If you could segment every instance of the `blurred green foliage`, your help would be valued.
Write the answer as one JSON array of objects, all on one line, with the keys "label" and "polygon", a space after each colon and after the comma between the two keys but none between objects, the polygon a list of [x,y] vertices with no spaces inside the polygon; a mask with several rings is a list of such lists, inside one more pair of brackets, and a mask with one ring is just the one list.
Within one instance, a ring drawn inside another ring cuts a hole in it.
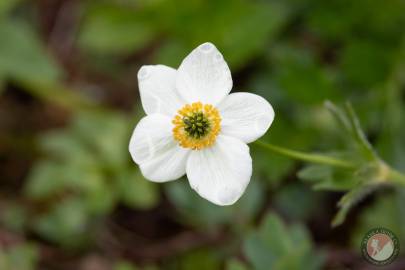
[{"label": "blurred green foliage", "polygon": [[45,156],[34,166],[25,186],[25,193],[26,197],[37,203],[45,202],[50,204],[49,211],[30,221],[35,231],[44,237],[65,245],[74,245],[88,240],[89,233],[92,228],[89,224],[96,217],[101,217],[111,212],[115,204],[120,201],[130,207],[141,209],[147,209],[155,206],[159,200],[157,186],[145,180],[137,169],[127,158],[127,145],[131,132],[130,127],[132,121],[120,114],[112,112],[106,113],[87,113],[79,114],[65,130],[52,131],[41,136],[40,144]]},{"label": "blurred green foliage", "polygon": [[392,196],[384,196],[382,195],[376,198],[372,205],[361,214],[360,222],[354,231],[351,238],[353,247],[354,246],[358,245],[359,241],[364,237],[364,230],[374,227],[377,222],[381,226],[390,229],[396,232],[396,235],[403,243],[405,239],[405,226],[404,228],[405,217],[403,211],[403,205],[405,201],[405,198],[403,190],[395,192]]},{"label": "blurred green foliage", "polygon": [[[79,37],[79,43],[85,49],[101,54],[115,55],[128,53],[145,46],[153,40],[162,35],[169,37],[161,45],[162,47],[154,58],[157,63],[165,63],[169,65],[178,65],[184,56],[195,46],[208,40],[213,42],[223,50],[227,52],[226,59],[232,67],[239,67],[264,48],[268,39],[276,34],[285,21],[287,13],[283,6],[272,2],[268,3],[264,2],[253,3],[244,0],[206,1],[188,1],[177,0],[173,1],[145,1],[133,4],[137,9],[136,17],[130,5],[113,5],[109,3],[100,4],[95,2],[89,4],[85,17],[85,21]],[[256,26],[266,21],[260,28]]]},{"label": "blurred green foliage", "polygon": [[33,244],[27,244],[20,244],[13,247],[9,249],[5,250],[0,249],[0,269],[26,270],[35,270],[38,259],[38,252],[36,248]]},{"label": "blurred green foliage", "polygon": [[[226,0],[222,1],[208,0],[127,0],[49,1],[1,0],[0,5],[0,105],[13,100],[12,107],[28,106],[20,92],[25,92],[44,114],[62,106],[67,112],[62,128],[43,125],[36,130],[29,125],[38,113],[26,113],[18,119],[12,110],[0,120],[28,123],[23,131],[1,129],[1,137],[7,147],[1,151],[1,160],[6,160],[10,149],[15,150],[18,159],[32,158],[21,183],[5,173],[0,175],[5,181],[0,184],[0,241],[5,230],[30,241],[0,248],[0,269],[15,270],[53,269],[38,251],[48,246],[77,254],[102,253],[112,262],[110,268],[116,270],[151,269],[224,269],[232,270],[261,269],[320,269],[329,263],[321,246],[330,246],[359,253],[359,240],[371,227],[384,226],[394,231],[404,245],[403,191],[380,190],[342,225],[349,233],[344,241],[333,233],[324,238],[335,209],[329,205],[345,192],[335,224],[343,222],[349,210],[358,207],[357,202],[372,189],[376,167],[366,167],[358,174],[321,165],[307,166],[251,146],[254,170],[250,185],[241,200],[231,207],[216,207],[194,193],[185,179],[160,185],[146,181],[130,158],[127,148],[131,132],[141,115],[131,113],[141,108],[136,91],[136,71],[144,64],[163,64],[176,67],[193,48],[202,42],[211,41],[222,51],[233,73],[235,91],[247,91],[259,94],[271,102],[276,112],[275,122],[262,140],[305,151],[326,152],[332,156],[364,163],[374,158],[367,145],[370,141],[382,159],[399,169],[405,170],[405,125],[404,116],[405,58],[405,2],[401,0],[382,1],[316,0]],[[157,259],[131,258],[131,249],[143,249],[142,244],[168,243],[184,230],[210,235],[219,232],[227,236],[221,242],[183,249]],[[122,211],[126,211],[122,240],[128,238],[130,246],[121,250],[100,236],[120,234],[109,230],[108,220],[124,223],[115,216]],[[335,117],[322,106],[327,99],[340,104],[349,99],[358,114],[359,121],[347,110],[333,109]],[[32,148],[22,149],[14,140],[36,140]],[[361,122],[365,135],[356,125]],[[117,250],[107,252],[105,246]],[[315,220],[319,225],[309,227]],[[336,125],[336,117],[343,125]],[[20,170],[16,162],[13,170]],[[44,121],[41,114],[37,123]]]},{"label": "blurred green foliage", "polygon": [[259,183],[254,182],[250,185],[248,187],[243,197],[233,205],[229,207],[221,207],[210,203],[202,199],[194,192],[190,192],[188,185],[181,180],[169,184],[165,186],[171,202],[181,211],[184,222],[189,223],[197,227],[208,229],[220,225],[227,224],[231,224],[236,227],[240,226],[242,227],[251,222],[251,221],[257,214],[263,204],[264,194],[264,187]]},{"label": "blurred green foliage", "polygon": [[38,80],[39,77],[41,81],[56,81],[60,73],[59,68],[47,54],[39,40],[38,36],[36,36],[31,28],[23,22],[11,20],[7,21],[3,21],[0,25],[0,58],[2,59],[0,63],[0,73],[2,78],[9,78],[19,80]]},{"label": "blurred green foliage", "polygon": [[260,270],[270,269],[281,270],[294,270],[305,269],[312,270],[321,269],[324,259],[322,255],[314,252],[311,240],[305,228],[299,225],[292,225],[288,228],[284,225],[278,217],[272,214],[268,214],[259,229],[247,235],[244,244],[244,250],[248,259],[254,268]]}]

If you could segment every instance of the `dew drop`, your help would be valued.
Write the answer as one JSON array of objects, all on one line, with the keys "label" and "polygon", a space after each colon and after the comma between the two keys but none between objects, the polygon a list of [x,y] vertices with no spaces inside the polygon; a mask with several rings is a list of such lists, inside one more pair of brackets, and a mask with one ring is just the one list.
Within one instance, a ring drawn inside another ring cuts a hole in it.
[{"label": "dew drop", "polygon": [[148,68],[144,66],[144,67],[141,68],[138,73],[138,78],[139,80],[143,80],[147,78],[148,77],[150,72],[149,72]]},{"label": "dew drop", "polygon": [[206,42],[208,43],[205,43],[201,45],[200,46],[200,50],[206,53],[212,50],[214,46],[213,44]]}]

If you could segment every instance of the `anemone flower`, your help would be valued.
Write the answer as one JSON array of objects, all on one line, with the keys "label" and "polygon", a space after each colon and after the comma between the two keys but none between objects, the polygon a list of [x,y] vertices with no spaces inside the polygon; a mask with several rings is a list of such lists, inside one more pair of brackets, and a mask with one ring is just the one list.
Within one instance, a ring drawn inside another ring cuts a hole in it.
[{"label": "anemone flower", "polygon": [[252,173],[252,161],[247,144],[256,140],[268,130],[274,118],[273,108],[264,98],[251,93],[239,92],[230,94],[233,84],[230,70],[222,55],[212,43],[204,43],[192,51],[183,61],[177,70],[163,65],[142,66],[138,73],[138,78],[141,101],[146,115],[135,127],[129,145],[129,150],[133,159],[139,166],[144,178],[154,182],[165,182],[177,179],[186,174],[191,187],[202,197],[218,205],[231,205],[239,199],[249,183]]}]

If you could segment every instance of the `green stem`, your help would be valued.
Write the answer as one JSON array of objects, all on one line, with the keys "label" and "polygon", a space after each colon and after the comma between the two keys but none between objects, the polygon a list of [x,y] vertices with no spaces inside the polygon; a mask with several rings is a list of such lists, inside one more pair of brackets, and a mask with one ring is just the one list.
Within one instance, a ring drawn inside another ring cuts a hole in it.
[{"label": "green stem", "polygon": [[400,185],[405,186],[405,175],[400,172],[390,168],[389,172],[389,176],[388,176],[391,181],[395,183]]},{"label": "green stem", "polygon": [[355,165],[349,162],[331,157],[319,154],[311,154],[293,150],[274,145],[264,142],[260,141],[256,141],[254,144],[276,153],[295,159],[313,163],[325,164],[338,167],[349,168],[355,168]]}]

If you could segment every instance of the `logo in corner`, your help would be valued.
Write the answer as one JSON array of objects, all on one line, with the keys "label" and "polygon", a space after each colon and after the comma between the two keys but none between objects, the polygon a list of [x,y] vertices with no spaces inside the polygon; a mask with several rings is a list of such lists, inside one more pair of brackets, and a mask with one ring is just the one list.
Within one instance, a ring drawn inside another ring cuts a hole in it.
[{"label": "logo in corner", "polygon": [[399,253],[399,240],[393,232],[388,229],[380,227],[381,228],[375,228],[369,231],[365,236],[362,241],[361,246],[361,251],[364,259],[370,263],[374,265],[381,266],[387,265],[391,263],[395,260]]}]

